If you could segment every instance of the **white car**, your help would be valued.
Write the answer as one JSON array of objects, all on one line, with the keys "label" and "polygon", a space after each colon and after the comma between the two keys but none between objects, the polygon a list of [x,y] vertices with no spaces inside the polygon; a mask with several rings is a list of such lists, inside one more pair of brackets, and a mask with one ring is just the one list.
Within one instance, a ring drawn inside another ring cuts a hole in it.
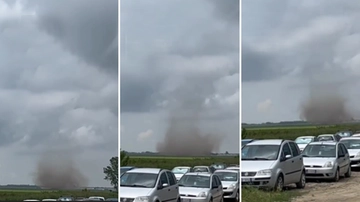
[{"label": "white car", "polygon": [[179,187],[177,183],[175,175],[169,170],[157,168],[136,168],[126,172],[121,175],[120,182],[120,188],[119,193],[121,193],[120,197],[120,201],[127,201],[142,202],[146,201],[151,202],[155,201],[178,202],[180,201]]},{"label": "white car", "polygon": [[337,142],[312,142],[305,148],[302,154],[305,167],[306,179],[330,179],[336,182],[340,180],[340,176],[350,177],[351,175],[350,157],[348,152],[344,144]]},{"label": "white car", "polygon": [[42,201],[57,201],[57,199],[42,199]]},{"label": "white car", "polygon": [[298,146],[301,152],[303,151],[303,150],[309,143],[314,141],[315,140],[315,136],[301,136],[297,138],[296,137],[295,142]]},{"label": "white car", "polygon": [[357,133],[351,136],[352,137],[360,137],[360,133]]},{"label": "white car", "polygon": [[240,171],[240,167],[227,167],[226,170],[231,170]]},{"label": "white car", "polygon": [[184,166],[176,166],[178,167],[174,167],[172,170],[173,174],[174,173],[177,180],[177,181],[180,180],[180,179],[185,173],[190,172],[191,168],[192,167]]},{"label": "white car", "polygon": [[91,196],[87,199],[94,200],[106,201],[105,200],[105,198],[100,196]]},{"label": "white car", "polygon": [[353,137],[349,137],[343,138],[339,141],[344,144],[348,151],[350,156],[351,166],[352,167],[360,167],[360,137],[356,137],[357,136]]},{"label": "white car", "polygon": [[25,201],[40,201],[36,199],[24,199],[26,200],[22,200]]},{"label": "white car", "polygon": [[187,173],[178,181],[180,196],[181,194],[181,201],[184,202],[223,202],[223,194],[224,194],[222,185],[221,181],[218,176],[210,173]]},{"label": "white car", "polygon": [[224,170],[217,170],[213,173],[216,175],[220,178],[223,188],[224,194],[224,198],[227,199],[232,199],[236,201],[239,201],[239,189],[240,185],[239,181],[240,177],[240,171],[230,170],[222,169]]}]

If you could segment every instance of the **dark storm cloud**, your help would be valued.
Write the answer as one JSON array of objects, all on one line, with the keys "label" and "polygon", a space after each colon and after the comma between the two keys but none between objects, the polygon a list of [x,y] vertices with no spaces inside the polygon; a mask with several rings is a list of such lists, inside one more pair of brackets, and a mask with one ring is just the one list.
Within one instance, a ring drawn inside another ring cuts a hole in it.
[{"label": "dark storm cloud", "polygon": [[30,3],[36,6],[42,5],[38,10],[40,27],[42,28],[55,37],[66,49],[79,56],[87,62],[103,69],[107,69],[117,76],[118,62],[118,0],[107,0],[106,2],[98,0],[78,0],[74,1],[70,0],[57,1],[35,0]]}]

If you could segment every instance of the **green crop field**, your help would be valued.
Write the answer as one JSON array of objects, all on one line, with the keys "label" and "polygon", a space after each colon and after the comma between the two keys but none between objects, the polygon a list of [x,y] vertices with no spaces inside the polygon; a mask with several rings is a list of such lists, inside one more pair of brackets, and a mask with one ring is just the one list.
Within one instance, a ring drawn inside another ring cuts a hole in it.
[{"label": "green crop field", "polygon": [[265,191],[260,190],[253,188],[242,188],[241,193],[241,201],[244,202],[255,202],[259,201],[264,202],[289,202],[295,197],[299,194],[295,191],[294,190],[281,192]]},{"label": "green crop field", "polygon": [[191,166],[191,167],[199,165],[210,165],[214,163],[237,164],[239,164],[239,156],[232,156],[226,157],[228,156],[210,157],[173,157],[153,156],[130,156],[130,158],[128,164],[129,165],[137,167],[154,167],[158,168],[171,169],[177,166]]},{"label": "green crop field", "polygon": [[280,126],[272,127],[258,127],[245,128],[246,130],[245,136],[242,135],[242,138],[261,139],[287,139],[294,140],[296,137],[309,135],[310,136],[315,136],[328,133],[333,134],[339,131],[346,130],[356,131],[360,130],[360,124],[359,123],[355,124],[349,124],[335,125],[303,126],[297,126],[291,127],[293,126],[278,127]]},{"label": "green crop field", "polygon": [[106,198],[118,198],[118,192],[102,191],[77,190],[69,191],[55,191],[45,190],[47,191],[41,190],[7,190],[3,189],[5,190],[0,190],[0,201],[22,201],[26,199],[35,199],[39,200],[46,199],[57,199],[62,196],[82,197],[98,196],[102,196]]}]

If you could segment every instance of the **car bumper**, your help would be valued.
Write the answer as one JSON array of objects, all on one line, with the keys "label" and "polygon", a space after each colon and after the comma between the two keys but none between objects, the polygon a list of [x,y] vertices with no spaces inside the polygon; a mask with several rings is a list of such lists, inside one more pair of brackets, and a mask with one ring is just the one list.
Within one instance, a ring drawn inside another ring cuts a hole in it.
[{"label": "car bumper", "polygon": [[336,169],[334,168],[310,168],[306,167],[305,170],[305,174],[307,179],[330,179],[334,177],[335,177]]},{"label": "car bumper", "polygon": [[241,185],[244,186],[262,187],[274,187],[276,182],[276,179],[273,177],[243,177],[242,175],[241,181],[242,179]]},{"label": "car bumper", "polygon": [[181,196],[181,202],[209,202],[209,199],[206,197],[189,197]]},{"label": "car bumper", "polygon": [[360,158],[350,158],[351,163],[351,167],[360,167]]},{"label": "car bumper", "polygon": [[231,190],[227,189],[223,189],[224,194],[224,198],[235,198],[237,193],[237,189],[233,189]]}]

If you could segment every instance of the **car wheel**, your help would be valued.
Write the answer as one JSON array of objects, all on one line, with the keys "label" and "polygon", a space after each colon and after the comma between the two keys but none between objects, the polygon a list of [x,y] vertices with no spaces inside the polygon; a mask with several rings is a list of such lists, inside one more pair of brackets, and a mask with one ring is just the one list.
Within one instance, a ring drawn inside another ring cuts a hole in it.
[{"label": "car wheel", "polygon": [[338,182],[340,178],[339,169],[337,169],[335,175],[333,179],[334,182]]},{"label": "car wheel", "polygon": [[301,189],[305,187],[306,183],[306,177],[304,171],[303,171],[301,175],[300,180],[297,184],[296,182],[296,187],[299,189]]},{"label": "car wheel", "polygon": [[239,202],[239,189],[236,193],[235,200],[234,198],[235,202]]},{"label": "car wheel", "polygon": [[345,174],[346,179],[347,178],[351,177],[351,167],[349,164],[348,170]]},{"label": "car wheel", "polygon": [[282,175],[279,175],[276,182],[274,189],[274,191],[283,191],[284,185],[284,180]]}]

